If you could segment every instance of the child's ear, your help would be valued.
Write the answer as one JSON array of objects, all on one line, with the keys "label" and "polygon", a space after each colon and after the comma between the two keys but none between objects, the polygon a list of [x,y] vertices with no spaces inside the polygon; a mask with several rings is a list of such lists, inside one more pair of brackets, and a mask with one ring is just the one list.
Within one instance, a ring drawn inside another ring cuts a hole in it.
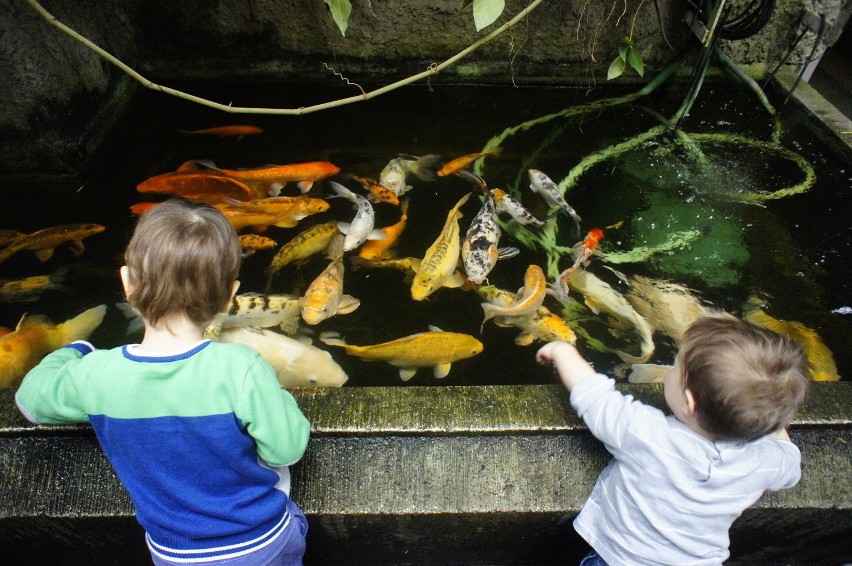
[{"label": "child's ear", "polygon": [[688,415],[694,415],[696,411],[696,405],[694,397],[690,389],[685,389],[684,393],[686,401],[686,411]]},{"label": "child's ear", "polygon": [[129,268],[125,265],[120,268],[120,276],[123,288],[125,293],[125,297],[129,296],[133,290],[133,286],[130,280],[129,272]]}]

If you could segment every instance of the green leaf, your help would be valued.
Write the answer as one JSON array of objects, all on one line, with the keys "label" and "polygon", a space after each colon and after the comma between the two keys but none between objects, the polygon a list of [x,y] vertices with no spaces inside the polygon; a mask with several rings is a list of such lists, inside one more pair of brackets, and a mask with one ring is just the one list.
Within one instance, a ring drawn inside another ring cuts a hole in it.
[{"label": "green leaf", "polygon": [[608,70],[607,75],[607,80],[612,80],[622,75],[625,69],[625,61],[619,56],[612,62]]},{"label": "green leaf", "polygon": [[645,75],[644,74],[644,67],[642,58],[640,54],[635,49],[631,48],[628,52],[626,60],[629,65],[641,76]]},{"label": "green leaf", "polygon": [[479,31],[491,24],[501,15],[505,7],[505,0],[473,0],[473,13],[476,30]]},{"label": "green leaf", "polygon": [[626,60],[627,52],[633,48],[633,44],[630,38],[625,36],[620,40],[619,45],[619,53],[622,59]]},{"label": "green leaf", "polygon": [[348,25],[348,21],[351,11],[351,4],[349,0],[325,0],[325,2],[329,7],[334,20],[344,37]]}]

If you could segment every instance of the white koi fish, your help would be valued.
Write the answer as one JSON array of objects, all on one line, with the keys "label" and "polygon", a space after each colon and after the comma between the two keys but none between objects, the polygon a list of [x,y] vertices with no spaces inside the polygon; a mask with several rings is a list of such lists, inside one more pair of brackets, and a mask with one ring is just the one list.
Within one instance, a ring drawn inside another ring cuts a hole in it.
[{"label": "white koi fish", "polygon": [[280,385],[287,388],[302,387],[340,387],[347,381],[348,377],[344,371],[332,358],[329,352],[278,333],[263,329],[241,328],[224,328],[216,339],[220,342],[243,344],[257,351],[265,361],[271,365],[276,372]]},{"label": "white koi fish", "polygon": [[679,284],[663,280],[653,279],[637,275],[627,280],[632,288],[626,294],[626,298],[639,314],[643,316],[655,330],[660,330],[672,339],[678,345],[682,342],[685,331],[695,320],[713,311],[701,304],[691,289]]},{"label": "white koi fish", "polygon": [[513,257],[519,253],[518,248],[508,248],[498,249],[498,243],[501,236],[501,232],[497,219],[494,199],[490,193],[486,193],[482,206],[468,228],[461,250],[464,267],[468,279],[473,282],[479,284],[486,280],[487,276],[494,267],[498,259]]},{"label": "white koi fish", "polygon": [[498,213],[506,213],[517,223],[524,226],[532,226],[538,228],[542,227],[554,217],[549,217],[544,220],[540,220],[531,213],[519,202],[503,190],[494,188],[490,191],[495,201],[496,209]]},{"label": "white koi fish", "polygon": [[412,188],[406,181],[406,174],[412,173],[421,179],[427,181],[434,181],[436,177],[435,172],[441,165],[442,160],[440,156],[430,154],[420,157],[402,155],[389,161],[380,173],[379,184],[388,189],[398,196],[405,194]]},{"label": "white koi fish", "polygon": [[374,230],[375,216],[372,206],[366,198],[351,191],[341,184],[331,181],[330,185],[337,195],[352,202],[356,210],[356,214],[351,223],[340,222],[337,228],[346,235],[343,245],[343,251],[349,251],[355,249],[369,239],[380,239],[386,236],[382,233]]},{"label": "white koi fish", "polygon": [[412,282],[411,293],[413,299],[419,301],[424,299],[442,286],[451,287],[460,287],[464,282],[463,278],[456,280],[454,276],[460,253],[460,231],[458,221],[462,216],[459,210],[467,201],[473,193],[466,193],[449,212],[443,228],[438,237],[428,250],[417,268],[417,272]]},{"label": "white koi fish", "polygon": [[529,169],[528,173],[531,182],[530,187],[533,191],[541,195],[548,204],[552,206],[558,207],[569,215],[574,221],[579,232],[581,218],[576,212],[568,203],[560,192],[557,185],[544,173],[535,169]]}]

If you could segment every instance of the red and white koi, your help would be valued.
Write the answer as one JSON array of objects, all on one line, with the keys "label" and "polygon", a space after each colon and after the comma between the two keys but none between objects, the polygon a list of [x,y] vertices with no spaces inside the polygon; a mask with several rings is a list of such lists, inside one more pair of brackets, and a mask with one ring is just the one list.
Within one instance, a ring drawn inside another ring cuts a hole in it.
[{"label": "red and white koi", "polygon": [[575,269],[580,266],[587,267],[590,261],[591,256],[596,252],[599,243],[604,237],[604,233],[602,229],[595,228],[590,230],[581,242],[574,246],[574,263],[561,273],[559,280],[563,279],[566,275]]}]

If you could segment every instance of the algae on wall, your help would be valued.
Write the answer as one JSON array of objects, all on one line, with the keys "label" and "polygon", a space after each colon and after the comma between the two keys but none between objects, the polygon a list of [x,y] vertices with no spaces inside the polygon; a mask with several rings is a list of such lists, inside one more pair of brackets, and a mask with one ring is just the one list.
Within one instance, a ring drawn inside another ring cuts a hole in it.
[{"label": "algae on wall", "polygon": [[[322,0],[251,0],[239,3],[201,3],[178,0],[105,0],[94,5],[66,0],[45,1],[43,6],[59,20],[152,80],[166,82],[213,79],[234,80],[236,93],[242,80],[265,80],[340,84],[338,73],[357,84],[385,84],[422,71],[453,56],[497,28],[529,5],[525,0],[508,0],[503,15],[489,27],[477,33],[470,12],[460,12],[458,0],[354,3],[346,37],[342,36]],[[24,1],[10,2],[0,23],[2,58],[0,114],[0,172],[76,172],[86,161],[133,91],[122,72],[73,39],[52,27]],[[661,0],[659,18],[652,3],[632,0],[625,3],[545,0],[517,25],[432,79],[437,82],[497,82],[599,85],[605,81],[608,64],[618,53],[619,41],[632,32],[632,40],[643,59],[646,76],[652,76],[674,56],[668,45],[679,46],[692,39],[683,18],[688,4],[679,0]],[[769,24],[755,36],[736,42],[723,42],[730,55],[741,64],[775,64],[798,33],[797,21],[804,9],[819,12],[812,1],[781,0]],[[812,50],[813,34],[806,36],[788,61],[795,65]],[[822,10],[829,25],[842,16],[840,4]],[[620,80],[639,80],[626,74]]]}]

